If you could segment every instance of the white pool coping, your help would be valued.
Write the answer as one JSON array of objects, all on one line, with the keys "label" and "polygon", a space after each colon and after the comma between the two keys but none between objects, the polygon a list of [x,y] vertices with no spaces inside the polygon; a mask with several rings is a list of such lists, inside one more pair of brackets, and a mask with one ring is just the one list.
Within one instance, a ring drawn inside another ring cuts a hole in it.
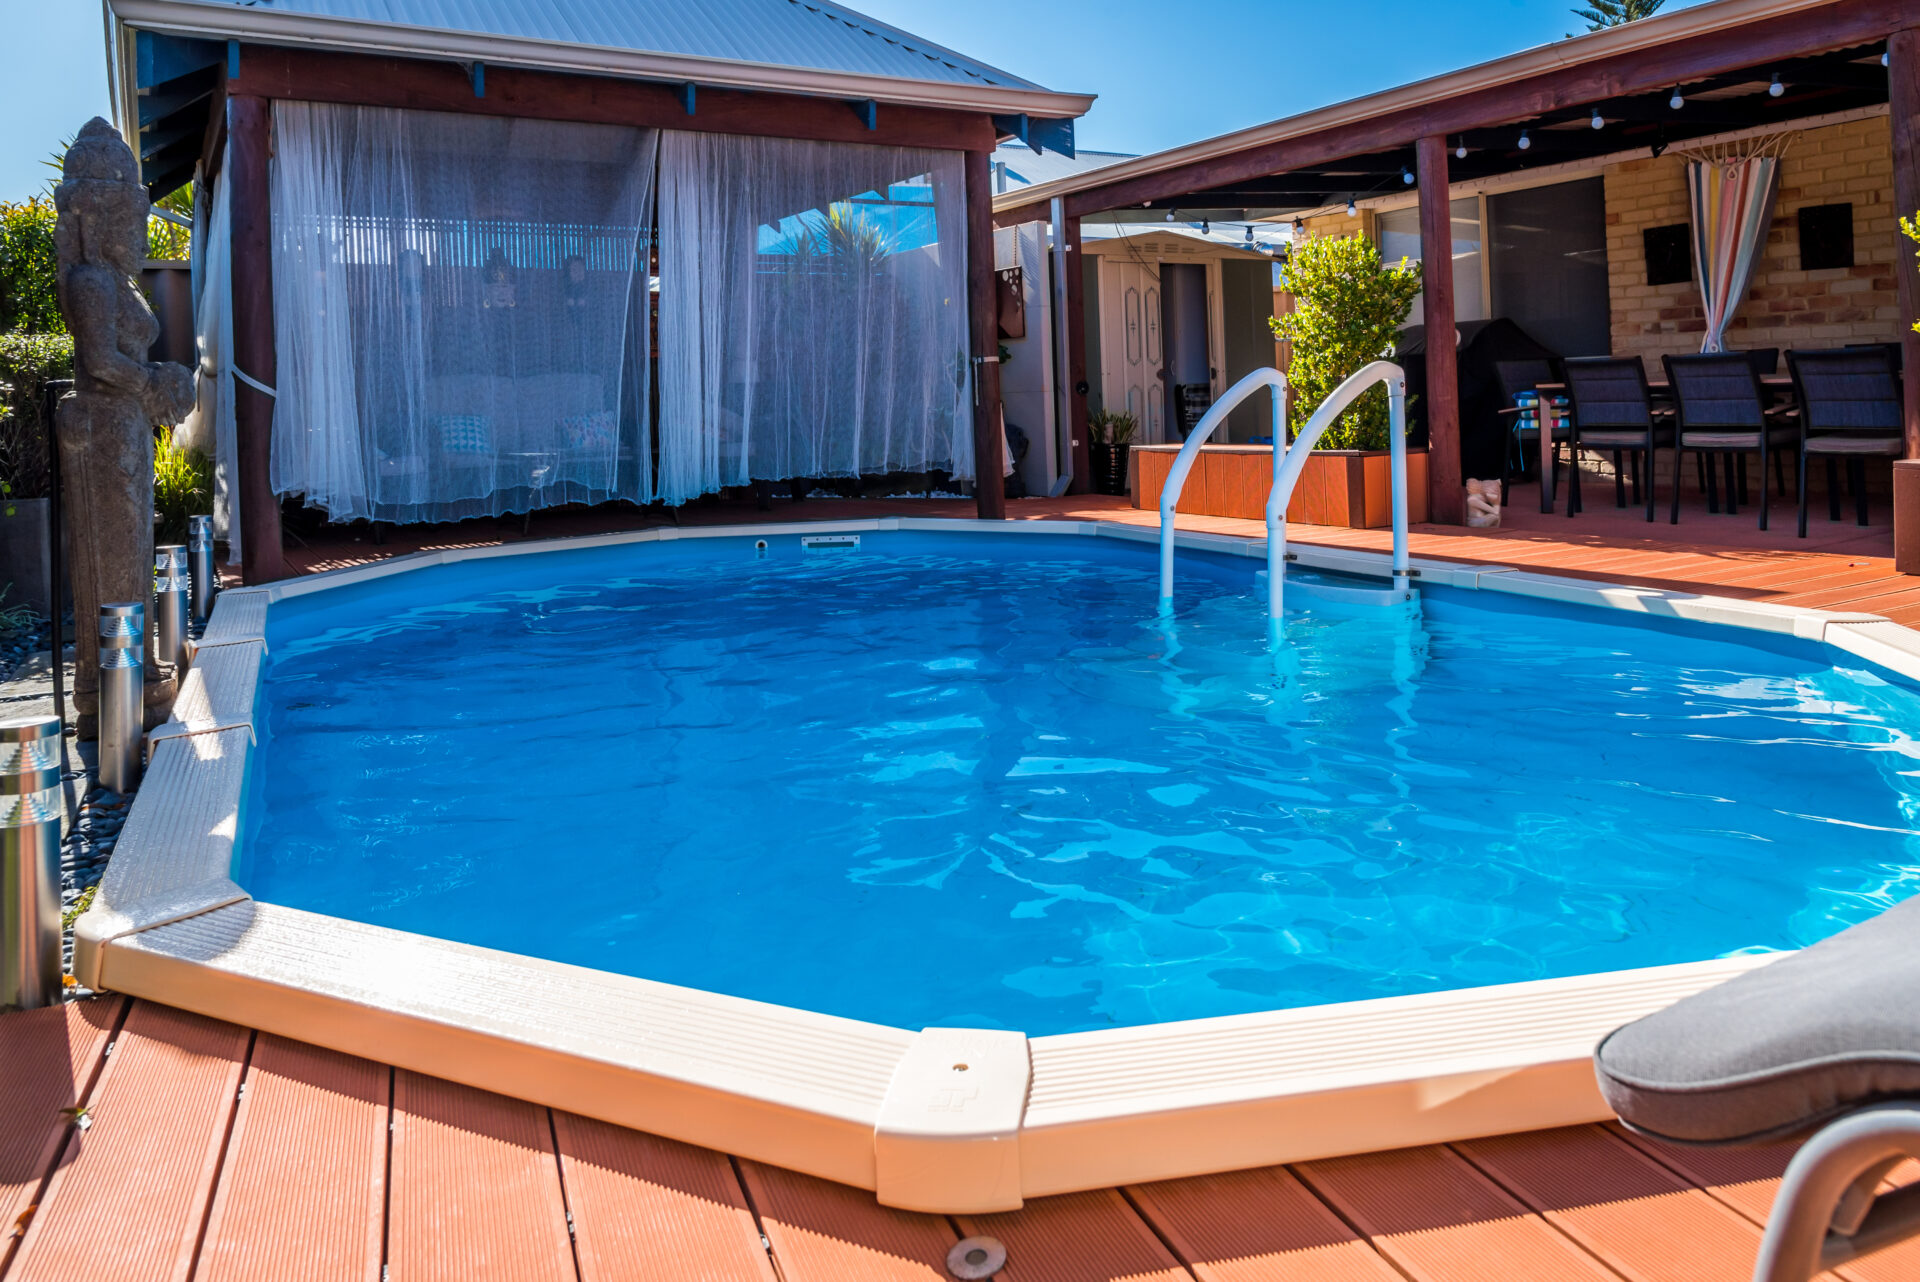
[{"label": "white pool coping", "polygon": [[[1606,1031],[1780,956],[1761,955],[1270,1012],[1033,1038],[997,1030],[903,1030],[455,943],[256,901],[230,877],[272,602],[457,561],[672,540],[895,530],[1156,542],[1155,529],[1100,522],[880,518],[875,520],[678,528],[417,554],[221,595],[170,722],[151,733],[151,764],[92,906],[75,927],[77,980],[323,1046],[875,1191],[885,1205],[950,1214],[1015,1209],[1028,1197],[1608,1119],[1589,1058]],[[1920,680],[1920,634],[1878,616],[1813,610],[1415,557],[1418,581],[1777,633],[1828,644],[1888,670]],[[1305,567],[1385,578],[1387,555],[1294,543],[1292,561]],[[1176,546],[1263,558],[1264,540],[1181,531]]]}]

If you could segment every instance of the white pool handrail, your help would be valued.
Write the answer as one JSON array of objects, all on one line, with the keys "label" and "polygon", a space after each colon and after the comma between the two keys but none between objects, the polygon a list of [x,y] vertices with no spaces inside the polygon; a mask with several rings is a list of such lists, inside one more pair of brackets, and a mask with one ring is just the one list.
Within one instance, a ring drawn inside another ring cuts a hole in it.
[{"label": "white pool handrail", "polygon": [[1286,512],[1293,491],[1319,438],[1350,405],[1377,382],[1385,382],[1388,392],[1392,543],[1391,567],[1394,599],[1405,600],[1409,593],[1405,443],[1405,376],[1403,368],[1389,360],[1377,360],[1363,367],[1340,384],[1303,425],[1281,461],[1277,453],[1274,480],[1265,508],[1268,567],[1268,612],[1270,620],[1282,619],[1286,536]]},{"label": "white pool handrail", "polygon": [[1159,507],[1160,519],[1160,608],[1163,613],[1172,611],[1175,508],[1200,448],[1237,405],[1264,385],[1272,388],[1273,477],[1278,484],[1285,440],[1284,423],[1285,376],[1277,369],[1264,367],[1252,371],[1233,385],[1205,413],[1184,442],[1161,488]]},{"label": "white pool handrail", "polygon": [[1303,426],[1290,446],[1286,444],[1283,404],[1287,380],[1276,368],[1259,368],[1239,380],[1206,413],[1184,443],[1162,487],[1160,498],[1160,610],[1172,610],[1175,508],[1201,446],[1233,408],[1262,385],[1273,388],[1273,480],[1266,506],[1269,618],[1277,621],[1282,617],[1285,557],[1285,512],[1311,452],[1328,427],[1377,381],[1388,387],[1392,530],[1392,571],[1395,596],[1404,599],[1409,592],[1405,460],[1405,375],[1400,365],[1381,359],[1362,368],[1336,388]]}]

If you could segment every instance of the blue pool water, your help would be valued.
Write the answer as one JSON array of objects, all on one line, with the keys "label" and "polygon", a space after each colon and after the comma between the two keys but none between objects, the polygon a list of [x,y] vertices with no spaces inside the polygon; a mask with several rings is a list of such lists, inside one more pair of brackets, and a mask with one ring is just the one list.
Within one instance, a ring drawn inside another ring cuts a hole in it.
[{"label": "blue pool water", "polygon": [[1157,621],[1152,547],[1111,540],[868,533],[859,552],[802,554],[795,536],[668,543],[470,562],[276,604],[239,880],[260,899],[434,936],[895,1025],[1001,1026],[1044,1034],[1608,970],[1806,944],[1920,890],[1914,692],[1808,644],[1440,588],[1425,592],[1421,618],[1345,613],[1295,595],[1288,650],[1268,654],[1251,560],[1182,553],[1176,622]]}]

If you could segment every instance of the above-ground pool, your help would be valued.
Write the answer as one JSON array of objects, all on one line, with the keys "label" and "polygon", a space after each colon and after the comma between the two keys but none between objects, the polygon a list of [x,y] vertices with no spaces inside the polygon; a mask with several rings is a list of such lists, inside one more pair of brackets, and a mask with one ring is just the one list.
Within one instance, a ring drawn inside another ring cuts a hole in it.
[{"label": "above-ground pool", "polygon": [[803,550],[798,536],[713,538],[475,560],[280,601],[272,611],[236,880],[256,899],[379,926],[904,1028],[946,1026],[1064,1033],[1658,965],[1809,944],[1920,889],[1913,689],[1825,647],[1778,636],[1433,586],[1414,612],[1349,608],[1290,589],[1285,646],[1269,651],[1254,559],[1183,551],[1175,616],[1159,619],[1152,546],[1113,539],[1029,540],[978,534],[866,532],[853,550]]}]

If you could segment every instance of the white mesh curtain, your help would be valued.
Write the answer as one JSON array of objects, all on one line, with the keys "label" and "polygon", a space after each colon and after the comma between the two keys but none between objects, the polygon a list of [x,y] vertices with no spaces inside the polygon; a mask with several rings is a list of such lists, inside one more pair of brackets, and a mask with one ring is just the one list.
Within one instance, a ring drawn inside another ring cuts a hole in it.
[{"label": "white mesh curtain", "polygon": [[661,143],[659,220],[660,252],[659,498],[671,503],[753,480],[944,470],[961,479],[973,476],[962,159],[958,152],[667,131]]},{"label": "white mesh curtain", "polygon": [[648,498],[652,489],[647,403],[646,253],[657,135],[642,129],[282,101],[275,105],[272,187],[278,384],[272,447],[274,492],[298,494],[336,519],[443,521],[577,502]]},{"label": "white mesh curtain", "polygon": [[234,412],[234,381],[232,372],[231,219],[225,178],[227,150],[223,150],[219,176],[211,183],[196,181],[193,237],[191,241],[192,285],[196,342],[196,405],[175,435],[213,459],[212,512],[216,537],[227,540],[229,562],[238,563],[242,554],[237,507],[237,451]]}]

